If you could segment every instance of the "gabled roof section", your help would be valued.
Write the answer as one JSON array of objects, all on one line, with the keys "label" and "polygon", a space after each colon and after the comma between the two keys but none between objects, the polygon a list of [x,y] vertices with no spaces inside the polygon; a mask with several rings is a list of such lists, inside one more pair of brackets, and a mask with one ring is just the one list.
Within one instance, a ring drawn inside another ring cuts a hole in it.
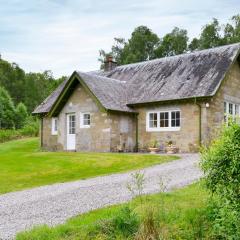
[{"label": "gabled roof section", "polygon": [[120,66],[116,68],[107,74],[106,77],[118,79],[127,82],[128,96],[128,104],[133,104],[171,100],[182,99],[197,97],[206,97],[213,96],[217,90],[234,60],[239,56],[240,43],[194,52],[192,53],[163,58],[145,62]]},{"label": "gabled roof section", "polygon": [[75,72],[69,79],[65,81],[40,105],[34,110],[33,114],[46,114],[50,112],[70,82],[73,76],[77,77],[80,82],[91,92],[105,109],[109,110],[127,112],[135,112],[130,106],[137,104],[194,98],[209,97],[214,96],[221,84],[224,78],[231,66],[239,56],[240,48],[240,43],[220,47],[169,57],[138,63],[120,66],[109,72],[105,72],[101,70],[86,73],[80,72]]},{"label": "gabled roof section", "polygon": [[126,90],[126,82],[102,76],[95,75],[87,73],[79,72],[77,72],[80,78],[82,79],[89,89],[95,96],[100,102],[106,110],[110,110],[128,112],[134,112],[134,110],[128,107],[127,104],[127,94],[125,90]]}]

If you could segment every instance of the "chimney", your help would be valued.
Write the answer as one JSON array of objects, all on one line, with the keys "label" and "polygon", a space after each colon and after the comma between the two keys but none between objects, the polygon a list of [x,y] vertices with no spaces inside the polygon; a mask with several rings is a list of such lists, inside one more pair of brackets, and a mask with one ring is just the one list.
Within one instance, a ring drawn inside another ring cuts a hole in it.
[{"label": "chimney", "polygon": [[110,71],[114,69],[117,65],[117,62],[113,61],[113,57],[110,55],[109,54],[106,58],[105,62],[104,63],[104,71]]}]

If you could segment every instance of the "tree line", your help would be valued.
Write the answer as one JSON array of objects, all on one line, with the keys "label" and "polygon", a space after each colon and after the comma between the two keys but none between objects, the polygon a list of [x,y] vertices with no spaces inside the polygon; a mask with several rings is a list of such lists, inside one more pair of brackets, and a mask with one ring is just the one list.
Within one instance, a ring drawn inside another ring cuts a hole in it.
[{"label": "tree line", "polygon": [[34,72],[27,73],[22,69],[15,63],[10,63],[6,60],[0,59],[0,129],[20,129],[27,125],[26,124],[34,121],[34,119],[30,117],[30,113],[34,110],[34,108],[42,102],[61,82],[66,78],[62,77],[58,79],[55,79],[50,71],[45,71],[42,73],[32,73]]},{"label": "tree line", "polygon": [[0,59],[0,87],[2,87],[8,92],[12,99],[14,105],[18,105],[17,104],[21,103],[25,105],[29,113],[33,111],[35,107],[39,104],[65,79],[65,76],[58,79],[54,78],[51,71],[45,71],[42,73],[35,73],[33,72],[27,73],[22,69],[15,63],[10,63],[6,60]]},{"label": "tree line", "polygon": [[112,55],[118,65],[126,64],[138,62],[169,56],[173,56],[175,55],[193,51],[211,48],[224,45],[240,42],[240,15],[238,14],[233,16],[228,23],[221,25],[218,20],[214,18],[211,22],[202,27],[202,29],[198,38],[193,38],[190,42],[187,30],[176,27],[169,33],[162,37],[159,36],[146,26],[140,26],[134,29],[128,41],[123,38],[114,38],[114,43],[111,47],[110,53],[102,49],[99,52],[99,60],[101,63],[101,68],[103,68],[103,63],[108,55]]}]

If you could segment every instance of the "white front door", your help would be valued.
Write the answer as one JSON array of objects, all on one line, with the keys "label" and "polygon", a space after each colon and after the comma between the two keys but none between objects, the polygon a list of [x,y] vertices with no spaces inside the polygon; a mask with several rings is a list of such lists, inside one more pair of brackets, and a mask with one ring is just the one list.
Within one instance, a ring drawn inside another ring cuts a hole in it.
[{"label": "white front door", "polygon": [[76,148],[76,115],[71,113],[72,114],[67,114],[67,150],[75,150]]}]

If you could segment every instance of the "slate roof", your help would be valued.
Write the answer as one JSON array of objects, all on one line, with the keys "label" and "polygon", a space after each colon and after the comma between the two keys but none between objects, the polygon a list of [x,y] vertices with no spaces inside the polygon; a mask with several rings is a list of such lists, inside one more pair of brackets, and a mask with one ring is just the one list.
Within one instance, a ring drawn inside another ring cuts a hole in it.
[{"label": "slate roof", "polygon": [[[224,46],[171,57],[167,57],[139,63],[125,65],[119,66],[109,72],[105,72],[101,70],[85,73],[77,72],[81,79],[85,82],[88,87],[106,109],[121,111],[132,112],[132,108],[128,107],[135,104],[192,98],[197,97],[209,97],[215,94],[225,76],[230,66],[239,55],[240,49],[240,43],[229,45]],[[68,80],[66,80],[39,106],[35,109],[33,113],[47,113],[51,108],[66,84]]]}]

